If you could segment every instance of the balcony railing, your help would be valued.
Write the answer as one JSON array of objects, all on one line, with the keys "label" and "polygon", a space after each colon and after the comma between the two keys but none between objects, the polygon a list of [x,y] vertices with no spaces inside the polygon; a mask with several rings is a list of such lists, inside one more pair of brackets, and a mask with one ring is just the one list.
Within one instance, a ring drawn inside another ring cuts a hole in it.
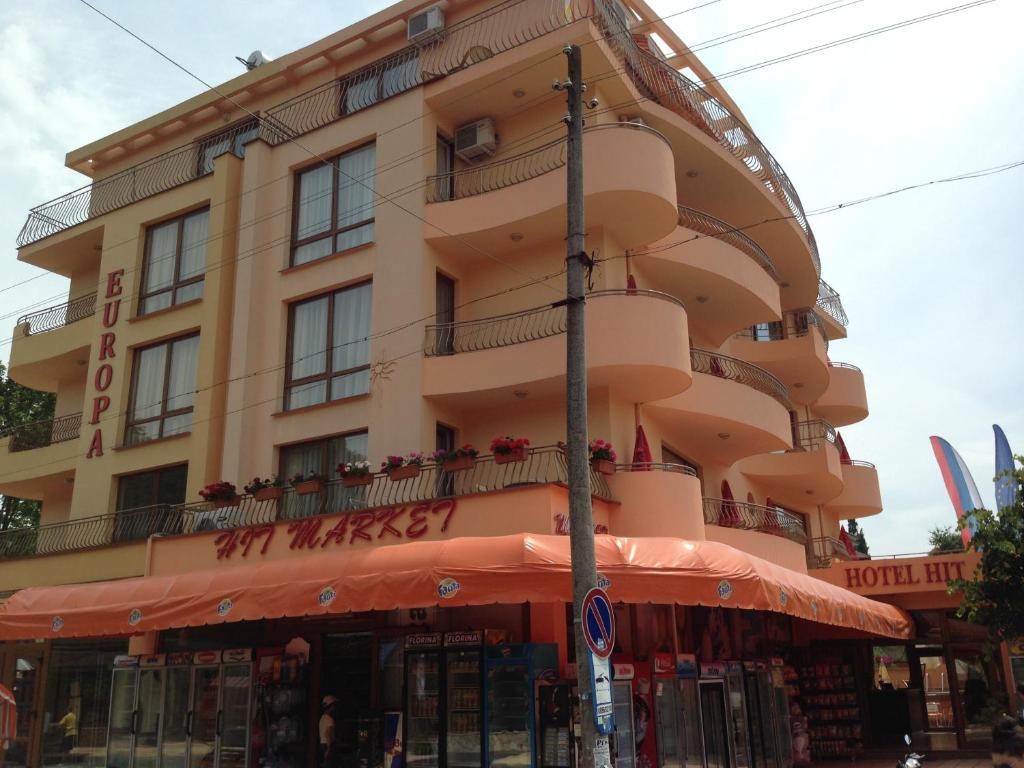
[{"label": "balcony railing", "polygon": [[805,234],[816,273],[820,276],[820,261],[814,236],[795,188],[778,162],[747,125],[729,111],[720,101],[662,60],[639,46],[627,26],[614,0],[596,0],[597,18],[606,32],[609,45],[624,64],[626,72],[643,96],[674,112],[707,134],[743,163],[771,195],[777,198],[791,214]]},{"label": "balcony railing", "polygon": [[739,383],[756,390],[773,398],[789,411],[794,407],[789,399],[786,386],[769,372],[757,366],[735,358],[697,348],[691,348],[691,365],[693,372],[707,374]]},{"label": "balcony railing", "polygon": [[841,456],[840,463],[847,466],[855,466],[876,469],[875,465],[871,462],[862,460],[844,459]]},{"label": "balcony railing", "polygon": [[696,470],[689,466],[677,464],[660,462],[633,462],[633,463],[616,464],[616,472],[639,472],[656,471],[687,475],[693,477],[697,477]]},{"label": "balcony railing", "polygon": [[435,37],[407,47],[266,110],[254,127],[251,121],[208,138],[189,143],[32,209],[16,243],[20,248],[88,220],[206,175],[212,168],[212,157],[228,150],[243,156],[245,143],[257,135],[274,147],[418,86],[459,71],[584,19],[594,18],[605,31],[609,45],[642,95],[660,104],[694,124],[743,162],[769,193],[781,200],[805,233],[816,271],[821,271],[815,240],[796,191],[782,168],[749,127],[710,94],[667,64],[639,47],[610,0],[507,0],[449,27]]},{"label": "balcony railing", "polygon": [[818,419],[798,422],[794,423],[794,450],[816,450],[821,447],[827,442],[834,445],[836,441],[836,429],[826,421]]},{"label": "balcony railing", "polygon": [[[346,487],[340,479],[326,482],[321,493],[301,495],[288,487],[280,499],[257,501],[254,496],[242,495],[236,505],[220,507],[208,502],[147,507],[34,527],[0,531],[0,559],[73,551],[147,539],[151,535],[173,535],[234,528],[338,512],[355,512],[454,497],[463,497],[503,490],[549,484],[567,484],[568,476],[564,451],[555,445],[533,448],[523,461],[498,464],[493,455],[477,456],[471,468],[459,472],[445,473],[439,464],[426,463],[416,477],[393,481],[383,473],[375,474],[367,486]],[[591,490],[594,497],[611,500],[612,496],[604,475],[591,471]]]},{"label": "balcony railing", "polygon": [[810,333],[812,328],[816,329],[823,341],[826,352],[829,347],[829,340],[820,320],[815,313],[807,309],[785,311],[783,320],[763,323],[744,329],[736,334],[737,337],[755,341],[765,342],[776,341],[792,338],[804,337]]},{"label": "balcony railing", "polygon": [[830,285],[823,280],[819,280],[819,287],[816,307],[821,310],[837,323],[845,328],[848,324],[848,317],[842,305],[839,293],[834,290]]},{"label": "balcony railing", "polygon": [[744,502],[704,497],[703,502],[705,524],[748,530],[781,536],[804,545],[807,539],[806,525],[803,517],[778,507],[771,507]]},{"label": "balcony railing", "polygon": [[64,327],[80,320],[88,318],[95,314],[97,293],[93,293],[29,314],[24,315],[18,318],[16,325],[25,325],[24,335],[35,335]]},{"label": "balcony railing", "polygon": [[827,365],[831,368],[837,368],[856,371],[860,373],[861,369],[858,366],[851,364],[843,362],[828,361]]},{"label": "balcony railing", "polygon": [[82,413],[78,413],[14,426],[0,436],[11,436],[8,445],[9,452],[16,452],[49,446],[53,444],[77,439],[80,435]]},{"label": "balcony railing", "polygon": [[[426,326],[424,352],[427,357],[440,356],[498,348],[538,340],[566,333],[566,311],[564,303],[555,303],[507,314],[474,320]],[[598,290],[587,294],[588,300],[611,296],[633,296],[654,298],[675,303],[682,307],[681,302],[670,295],[656,291],[632,289]]]},{"label": "balcony railing", "polygon": [[706,213],[687,207],[679,206],[679,224],[683,227],[726,243],[746,254],[757,263],[774,279],[778,282],[779,276],[773,262],[769,256],[754,240],[738,229]]},{"label": "balcony railing", "polygon": [[835,537],[815,537],[810,542],[809,550],[808,565],[813,568],[829,568],[834,560],[849,561],[855,559],[841,540]]}]

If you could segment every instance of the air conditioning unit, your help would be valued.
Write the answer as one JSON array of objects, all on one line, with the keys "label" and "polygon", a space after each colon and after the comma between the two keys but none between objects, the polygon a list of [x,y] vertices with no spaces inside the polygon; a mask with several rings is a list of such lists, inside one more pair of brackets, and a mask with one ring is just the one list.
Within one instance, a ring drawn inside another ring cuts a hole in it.
[{"label": "air conditioning unit", "polygon": [[619,115],[617,120],[621,123],[628,123],[643,126],[647,126],[646,121],[642,117],[638,116]]},{"label": "air conditioning unit", "polygon": [[473,162],[481,158],[493,156],[496,148],[496,139],[494,122],[493,118],[484,118],[457,128],[455,134],[455,153],[466,162]]},{"label": "air conditioning unit", "polygon": [[407,22],[407,39],[411,42],[417,42],[430,37],[444,29],[444,14],[440,7],[434,6],[409,18]]}]

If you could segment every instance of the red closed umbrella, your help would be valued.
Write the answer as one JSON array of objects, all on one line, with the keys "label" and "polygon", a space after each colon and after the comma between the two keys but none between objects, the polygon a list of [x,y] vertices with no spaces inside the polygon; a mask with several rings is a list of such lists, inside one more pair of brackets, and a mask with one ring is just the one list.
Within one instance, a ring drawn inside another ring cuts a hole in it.
[{"label": "red closed umbrella", "polygon": [[642,425],[637,425],[635,445],[632,459],[633,469],[646,471],[650,469],[649,465],[653,462],[653,458],[645,432]]},{"label": "red closed umbrella", "polygon": [[634,277],[631,273],[627,277],[627,289],[626,291],[627,295],[635,295],[637,292],[637,285]]},{"label": "red closed umbrella", "polygon": [[856,550],[852,540],[844,526],[840,526],[839,539],[852,559],[859,559],[859,555]]}]

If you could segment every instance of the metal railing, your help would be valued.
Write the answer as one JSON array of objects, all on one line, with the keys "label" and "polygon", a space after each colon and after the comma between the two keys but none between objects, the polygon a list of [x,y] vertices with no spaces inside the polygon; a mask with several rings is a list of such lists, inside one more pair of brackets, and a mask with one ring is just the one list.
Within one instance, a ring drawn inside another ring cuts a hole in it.
[{"label": "metal railing", "polygon": [[775,266],[769,255],[751,238],[741,231],[706,213],[688,207],[678,206],[680,226],[724,242],[743,252],[756,262],[774,279],[778,282],[779,276]]},{"label": "metal railing", "polygon": [[616,472],[639,472],[656,471],[687,475],[693,477],[697,477],[696,470],[689,466],[677,464],[660,462],[635,462],[631,463],[616,464]]},{"label": "metal railing", "polygon": [[8,447],[9,452],[18,452],[47,446],[76,439],[80,436],[82,413],[77,413],[54,418],[17,425],[2,433],[0,437],[10,436]]},{"label": "metal railing", "polygon": [[[425,333],[424,354],[428,357],[441,356],[504,347],[559,335],[566,332],[566,312],[564,304],[556,303],[492,317],[443,324],[427,325]],[[657,291],[633,289],[596,290],[587,294],[587,299],[598,299],[608,296],[632,296],[661,299],[682,306],[681,302],[670,295]]]},{"label": "metal railing", "polygon": [[614,0],[596,0],[597,19],[606,32],[608,44],[625,65],[626,72],[643,96],[674,112],[711,137],[745,165],[769,193],[778,199],[791,214],[805,235],[816,273],[820,277],[820,260],[814,236],[795,188],[778,162],[749,127],[710,93],[690,80],[667,63],[639,46],[631,34],[626,22],[618,12]]},{"label": "metal railing", "polygon": [[[527,181],[563,167],[566,163],[566,142],[563,137],[518,154],[489,163],[476,165],[442,174],[428,176],[426,182],[426,203],[434,203],[455,200],[498,190]],[[584,135],[606,130],[642,131],[658,137],[668,145],[667,139],[658,131],[636,123],[625,122],[596,125],[584,130]]]},{"label": "metal railing", "polygon": [[203,176],[212,168],[210,152],[219,153],[219,146],[240,156],[244,153],[244,142],[258,136],[274,147],[418,86],[453,73],[588,18],[593,18],[605,30],[608,43],[641,93],[694,124],[743,162],[769,193],[782,201],[804,232],[817,274],[821,270],[815,240],[796,191],[785,172],[748,126],[709,93],[667,64],[639,47],[610,0],[507,0],[449,27],[432,38],[418,42],[264,111],[254,129],[249,122],[237,128],[237,135],[221,139],[221,134],[189,143],[33,208],[16,241],[19,248],[111,211]]},{"label": "metal railing", "polygon": [[90,317],[95,314],[97,293],[93,292],[87,295],[19,317],[16,323],[17,327],[25,324],[24,335],[34,335],[61,328],[83,319]]},{"label": "metal railing", "polygon": [[778,507],[770,507],[746,502],[704,497],[703,502],[704,520],[706,524],[754,531],[781,536],[804,545],[807,540],[806,524],[803,517]]},{"label": "metal railing", "polygon": [[816,314],[808,309],[786,310],[781,321],[772,321],[743,329],[736,334],[737,337],[761,342],[778,341],[793,338],[803,337],[809,334],[813,327],[818,332],[823,342],[825,350],[829,350],[829,339],[820,319]]},{"label": "metal railing", "polygon": [[693,372],[707,374],[739,383],[771,397],[788,410],[793,410],[793,406],[788,396],[788,391],[784,384],[769,372],[757,366],[735,358],[697,348],[691,348],[690,357]]},{"label": "metal railing", "polygon": [[813,568],[829,568],[834,560],[850,561],[855,559],[841,540],[835,537],[826,536],[812,538],[809,543],[809,550],[808,565]]},{"label": "metal railing", "polygon": [[839,293],[834,290],[830,285],[823,280],[819,280],[819,285],[818,296],[816,306],[820,309],[837,323],[845,328],[848,324],[848,317],[842,304]]},{"label": "metal railing", "polygon": [[834,445],[836,441],[836,430],[832,425],[820,419],[797,422],[794,425],[794,450],[816,450],[827,442]]},{"label": "metal railing", "polygon": [[831,368],[838,368],[856,371],[860,373],[861,369],[858,366],[851,364],[843,362],[828,361],[827,365]]},{"label": "metal railing", "polygon": [[840,458],[840,463],[847,466],[855,466],[876,469],[875,465],[869,461],[849,459],[844,459]]},{"label": "metal railing", "polygon": [[[339,479],[325,481],[322,492],[302,495],[287,487],[280,499],[259,500],[249,495],[240,496],[237,504],[221,507],[209,502],[151,506],[34,527],[0,531],[0,559],[73,551],[147,539],[154,535],[177,535],[234,528],[345,511],[363,511],[392,506],[548,484],[567,484],[568,476],[564,451],[556,445],[531,448],[524,460],[498,464],[493,455],[477,456],[471,468],[459,472],[445,473],[441,465],[426,462],[415,477],[393,481],[384,473],[374,474],[369,485],[348,487]],[[591,490],[594,497],[609,500],[613,499],[604,475],[591,470]]]}]

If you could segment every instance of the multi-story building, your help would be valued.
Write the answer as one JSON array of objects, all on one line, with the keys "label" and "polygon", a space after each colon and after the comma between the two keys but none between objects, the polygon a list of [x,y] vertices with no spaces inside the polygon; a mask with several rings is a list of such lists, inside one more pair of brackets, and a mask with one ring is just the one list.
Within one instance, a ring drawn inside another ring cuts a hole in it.
[{"label": "multi-story building", "polygon": [[[1,676],[19,696],[19,728],[7,752],[8,764],[102,763],[120,768],[314,763],[322,707],[335,719],[337,764],[380,764],[397,728],[409,764],[459,766],[507,763],[569,765],[568,702],[573,678],[564,435],[565,102],[550,84],[565,75],[564,45],[581,45],[592,109],[584,136],[586,246],[594,260],[587,306],[590,437],[615,444],[618,461],[596,465],[591,479],[600,568],[618,608],[617,675],[636,695],[618,698],[617,764],[783,765],[793,762],[783,669],[796,678],[816,642],[848,637],[903,645],[914,631],[905,612],[813,577],[848,552],[839,522],[882,510],[876,469],[849,456],[837,430],[868,416],[862,371],[829,357],[829,345],[847,335],[839,295],[822,280],[817,247],[795,188],[731,99],[671,29],[640,0],[406,1],[67,155],[67,165],[90,177],[89,185],[32,209],[18,241],[18,259],[70,278],[68,302],[22,318],[14,332],[9,375],[24,386],[57,393],[54,420],[18,428],[0,442],[0,493],[43,501],[39,527],[0,532]],[[339,476],[336,467],[474,444],[479,454],[447,467],[431,458],[401,473]],[[815,757],[860,750],[869,736],[859,725],[832,733],[810,722]],[[243,487],[253,478],[282,478],[263,491],[201,500],[200,491],[221,480]],[[491,438],[511,435],[531,441],[523,455],[494,453]],[[530,668],[550,686],[533,691]]]}]

